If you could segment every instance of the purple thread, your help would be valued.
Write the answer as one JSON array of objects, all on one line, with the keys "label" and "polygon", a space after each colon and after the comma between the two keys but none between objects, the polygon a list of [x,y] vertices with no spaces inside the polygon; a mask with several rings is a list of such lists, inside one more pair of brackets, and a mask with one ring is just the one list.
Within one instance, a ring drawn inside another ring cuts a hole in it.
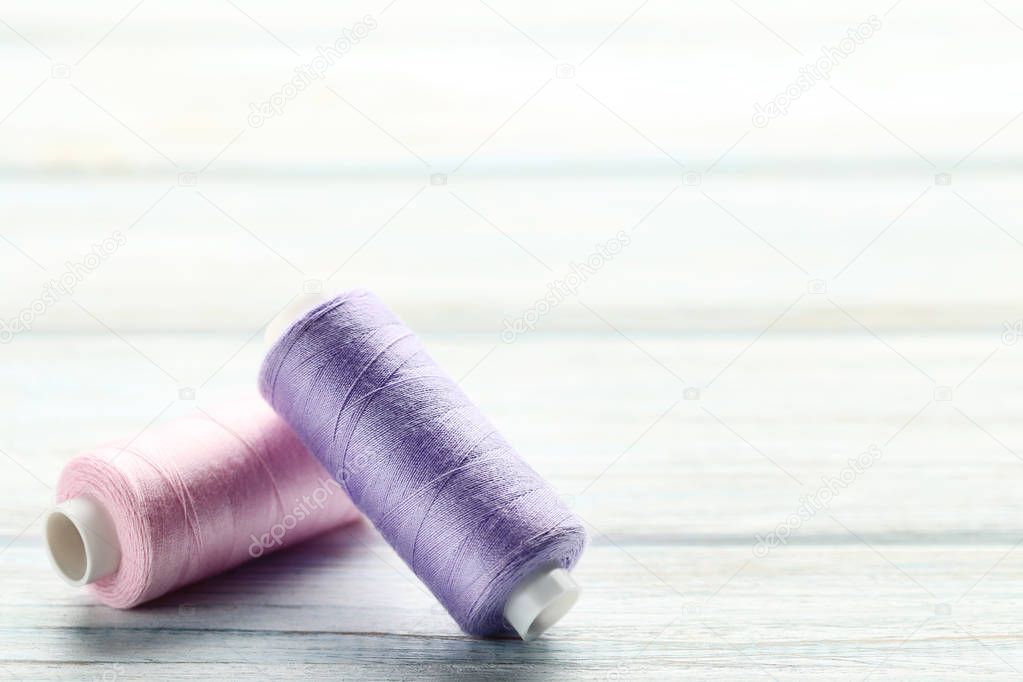
[{"label": "purple thread", "polygon": [[421,341],[372,293],[356,289],[318,306],[292,325],[270,350],[261,371],[261,392],[417,575],[424,582],[465,632],[481,637],[514,633],[502,615],[506,599],[521,579],[549,564],[572,568],[582,551],[586,535],[578,520],[537,473],[527,465],[451,378],[429,357]]}]

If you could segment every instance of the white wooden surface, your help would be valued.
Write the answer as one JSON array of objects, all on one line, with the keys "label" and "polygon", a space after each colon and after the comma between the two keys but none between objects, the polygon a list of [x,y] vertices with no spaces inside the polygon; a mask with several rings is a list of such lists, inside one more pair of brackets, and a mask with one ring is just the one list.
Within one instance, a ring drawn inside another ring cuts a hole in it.
[{"label": "white wooden surface", "polygon": [[[933,3],[605,3],[310,3],[297,7],[265,2],[17,3],[0,0],[0,320],[10,321],[99,240],[121,230],[127,242],[0,351],[0,679],[367,678],[827,679],[1019,678],[1023,669],[1023,500],[1023,352],[1012,331],[1023,316],[1023,119],[1023,5],[1017,2]],[[253,391],[263,324],[310,282],[330,290],[367,285],[389,301],[586,522],[594,539],[578,569],[585,598],[548,637],[530,645],[467,639],[371,528],[349,528],[129,612],[111,611],[55,579],[42,553],[39,521],[62,465],[78,450],[195,407],[178,392],[190,386],[203,406]],[[369,13],[379,25],[319,82],[259,129],[247,126],[249,104],[266,98],[341,31]],[[768,127],[752,126],[753,105],[782,91],[807,64],[873,13],[882,29]],[[504,320],[519,316],[620,229],[630,245],[512,344],[500,341]],[[766,557],[754,548],[855,457],[875,445],[881,457]],[[574,67],[573,78],[556,78],[558,64]]]}]

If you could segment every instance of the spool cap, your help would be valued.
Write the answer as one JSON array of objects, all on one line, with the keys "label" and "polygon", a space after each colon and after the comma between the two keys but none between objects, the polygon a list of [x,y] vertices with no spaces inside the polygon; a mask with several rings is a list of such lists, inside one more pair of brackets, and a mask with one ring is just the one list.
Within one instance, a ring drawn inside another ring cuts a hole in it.
[{"label": "spool cap", "polygon": [[71,585],[79,586],[91,583],[116,572],[120,562],[121,554],[115,527],[107,512],[99,503],[88,497],[75,497],[67,500],[55,506],[47,515],[45,525],[45,544],[50,561],[59,575]]},{"label": "spool cap", "polygon": [[580,589],[568,571],[560,567],[547,567],[534,573],[521,582],[510,595],[505,605],[504,616],[521,638],[526,641],[536,639],[557,622],[571,609],[579,597]]}]

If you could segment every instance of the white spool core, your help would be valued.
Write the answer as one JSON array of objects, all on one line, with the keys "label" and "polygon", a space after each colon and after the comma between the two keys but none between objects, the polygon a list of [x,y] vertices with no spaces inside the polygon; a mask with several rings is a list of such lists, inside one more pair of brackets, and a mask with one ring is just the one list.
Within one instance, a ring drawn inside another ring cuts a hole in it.
[{"label": "white spool core", "polygon": [[45,530],[45,544],[50,561],[57,572],[66,582],[76,586],[88,584],[114,573],[119,565],[121,554],[114,525],[103,507],[89,497],[80,497],[67,500],[53,508],[46,517]]},{"label": "white spool core", "polygon": [[504,609],[504,616],[523,640],[528,641],[535,639],[561,619],[575,604],[580,594],[580,588],[568,572],[560,567],[547,567],[534,573],[522,581],[509,596]]},{"label": "white spool core", "polygon": [[267,325],[264,335],[265,345],[269,347],[274,344],[291,325],[307,312],[327,299],[323,294],[303,293],[298,296]]}]

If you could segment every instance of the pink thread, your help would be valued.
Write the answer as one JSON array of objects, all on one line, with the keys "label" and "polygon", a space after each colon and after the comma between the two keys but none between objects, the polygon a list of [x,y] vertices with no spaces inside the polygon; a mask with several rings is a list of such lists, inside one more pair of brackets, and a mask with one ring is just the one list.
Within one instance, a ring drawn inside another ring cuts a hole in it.
[{"label": "pink thread", "polygon": [[255,398],[232,405],[195,413],[152,428],[130,441],[118,441],[98,447],[74,458],[63,470],[57,488],[57,501],[87,495],[103,505],[115,524],[122,559],[117,572],[89,586],[106,605],[121,608],[131,607],[284,546],[288,546],[355,519],[359,514],[338,484],[308,452],[288,426],[262,401]]}]

